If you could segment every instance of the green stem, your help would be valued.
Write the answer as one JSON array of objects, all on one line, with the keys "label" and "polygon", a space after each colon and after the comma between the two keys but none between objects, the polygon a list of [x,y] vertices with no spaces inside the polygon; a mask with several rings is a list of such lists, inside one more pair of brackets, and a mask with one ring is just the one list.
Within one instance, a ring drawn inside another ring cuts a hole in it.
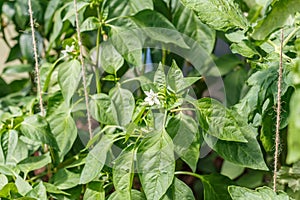
[{"label": "green stem", "polygon": [[294,38],[294,36],[300,29],[300,27],[298,27],[294,29],[286,38],[283,42],[283,47],[290,41],[293,36]]},{"label": "green stem", "polygon": [[201,180],[202,182],[203,178],[201,175],[191,172],[183,171],[178,171],[174,173],[176,174],[174,175],[190,175],[195,177]]},{"label": "green stem", "polygon": [[100,12],[99,7],[97,7],[97,12],[98,18],[100,22],[101,23],[99,29],[98,27],[97,36],[96,47],[97,51],[96,56],[96,65],[94,70],[95,70],[96,87],[98,95],[100,92],[101,94],[101,81],[100,74],[98,66],[99,66],[99,62],[100,44],[101,40],[100,40],[102,29],[102,24],[101,20],[102,20]]},{"label": "green stem", "polygon": [[177,112],[180,111],[178,112],[183,111],[194,111],[197,109],[191,108],[179,108],[175,109],[171,109],[170,112]]},{"label": "green stem", "polygon": [[163,48],[162,51],[162,64],[165,65],[166,63],[167,52],[166,49]]},{"label": "green stem", "polygon": [[168,112],[166,109],[165,111],[163,124],[164,130],[166,125]]},{"label": "green stem", "polygon": [[46,78],[42,92],[44,93],[47,92],[51,79],[52,74],[55,69],[56,69],[57,65],[57,63],[63,59],[65,57],[60,57],[62,58],[57,59],[52,65],[49,73]]}]

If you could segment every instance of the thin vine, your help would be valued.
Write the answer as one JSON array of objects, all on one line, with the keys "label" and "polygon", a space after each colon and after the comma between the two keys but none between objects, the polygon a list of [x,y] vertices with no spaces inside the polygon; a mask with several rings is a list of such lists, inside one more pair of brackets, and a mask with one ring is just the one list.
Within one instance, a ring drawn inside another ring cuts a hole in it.
[{"label": "thin vine", "polygon": [[84,91],[85,101],[87,113],[87,117],[89,136],[91,140],[93,136],[92,131],[91,121],[91,117],[89,109],[89,100],[87,88],[87,83],[86,70],[84,65],[83,52],[83,46],[81,40],[79,22],[78,15],[77,2],[78,1],[74,0],[75,15],[76,27],[78,40],[79,50],[79,58],[80,58],[82,74]]},{"label": "thin vine", "polygon": [[45,111],[43,106],[43,102],[41,86],[40,75],[38,59],[37,47],[35,34],[34,25],[33,14],[32,9],[31,0],[28,0],[28,4],[29,10],[28,8],[30,19],[30,23],[32,35],[32,39],[34,55],[35,63],[35,75],[37,82],[37,90],[39,102],[40,111],[42,116],[46,115],[45,114]]},{"label": "thin vine", "polygon": [[282,81],[283,65],[283,42],[284,38],[283,27],[281,30],[280,55],[280,57],[278,73],[277,94],[277,99],[276,118],[276,124],[275,143],[274,163],[273,186],[273,191],[275,191],[276,193],[277,187],[277,180],[278,160],[279,155],[280,137],[280,125],[281,105],[281,85]]}]

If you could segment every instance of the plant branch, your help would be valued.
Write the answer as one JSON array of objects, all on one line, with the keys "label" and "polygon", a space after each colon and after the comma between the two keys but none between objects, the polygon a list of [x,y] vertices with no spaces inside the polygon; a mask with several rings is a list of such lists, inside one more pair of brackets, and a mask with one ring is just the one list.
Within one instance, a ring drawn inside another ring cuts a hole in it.
[{"label": "plant branch", "polygon": [[79,57],[80,58],[82,74],[84,91],[85,100],[87,113],[87,118],[89,134],[89,138],[92,139],[93,136],[91,122],[91,117],[89,109],[89,97],[87,89],[87,83],[86,70],[84,65],[83,52],[83,47],[81,39],[78,15],[77,2],[78,1],[74,0],[75,16],[76,25],[78,41],[79,49],[80,52]]}]

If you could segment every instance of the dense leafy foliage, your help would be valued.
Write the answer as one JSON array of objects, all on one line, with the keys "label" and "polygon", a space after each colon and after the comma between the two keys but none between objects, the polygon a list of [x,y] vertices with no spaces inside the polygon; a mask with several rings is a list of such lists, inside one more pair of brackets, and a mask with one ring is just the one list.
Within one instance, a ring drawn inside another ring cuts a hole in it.
[{"label": "dense leafy foliage", "polygon": [[[47,113],[43,116],[39,107],[30,28],[27,0],[2,0],[0,4],[1,35],[10,51],[0,78],[0,199],[60,199],[157,200],[198,199],[217,200],[234,199],[300,199],[299,175],[300,149],[299,139],[300,123],[299,119],[300,79],[300,5],[297,0],[148,0],[77,0],[82,44],[78,44],[76,29],[74,1],[50,0],[46,1],[32,0],[33,13],[38,50],[43,102]],[[278,174],[278,183],[282,191],[272,192],[272,180],[277,91],[278,69],[280,61],[280,28],[284,31],[283,50],[283,79],[281,91],[282,107],[280,127],[281,141],[280,162],[281,168]],[[82,75],[87,74],[89,109],[92,117],[93,133],[89,138]],[[227,44],[229,53],[219,56],[220,43]],[[85,73],[81,72],[80,49],[83,49]],[[8,33],[14,29],[14,38]],[[214,89],[217,82],[221,89]],[[17,78],[21,73],[24,78]]]}]

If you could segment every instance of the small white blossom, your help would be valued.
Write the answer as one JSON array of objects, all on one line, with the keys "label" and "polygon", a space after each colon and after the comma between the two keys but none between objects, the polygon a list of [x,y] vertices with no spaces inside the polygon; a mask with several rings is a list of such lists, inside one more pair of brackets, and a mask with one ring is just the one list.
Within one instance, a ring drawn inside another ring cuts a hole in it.
[{"label": "small white blossom", "polygon": [[66,57],[68,54],[69,53],[73,52],[75,50],[75,46],[73,45],[71,46],[67,45],[65,50],[62,50],[61,52],[63,55],[63,57]]},{"label": "small white blossom", "polygon": [[149,92],[147,91],[145,91],[145,94],[148,96],[144,99],[145,103],[146,103],[151,106],[153,106],[155,104],[160,105],[159,99],[158,98],[158,94],[153,92],[152,88]]}]

